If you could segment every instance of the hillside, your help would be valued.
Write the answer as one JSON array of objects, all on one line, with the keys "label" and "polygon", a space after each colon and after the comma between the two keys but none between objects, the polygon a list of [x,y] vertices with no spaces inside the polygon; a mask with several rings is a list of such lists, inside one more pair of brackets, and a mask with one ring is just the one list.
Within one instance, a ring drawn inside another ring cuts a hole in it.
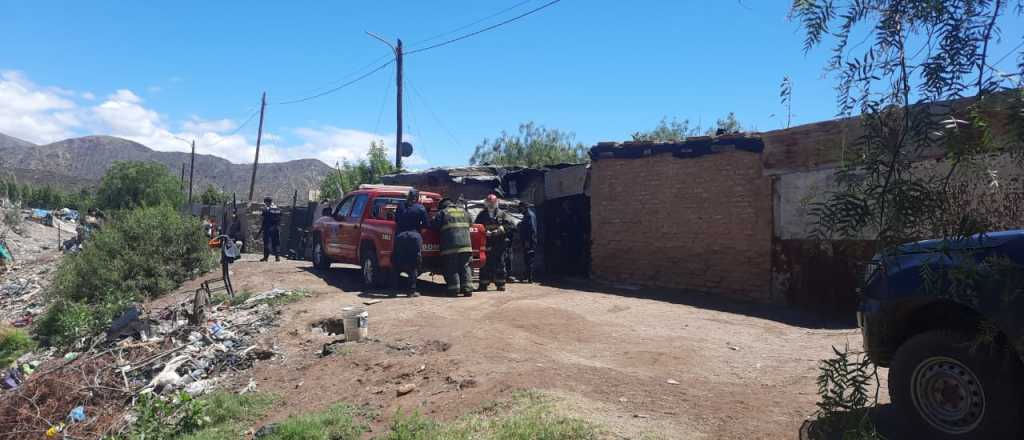
[{"label": "hillside", "polygon": [[[115,161],[153,161],[167,166],[175,176],[180,174],[182,165],[189,162],[189,153],[155,151],[139,143],[111,136],[89,136],[69,139],[45,145],[34,145],[16,138],[0,135],[0,171],[11,172],[19,176],[31,176],[32,183],[49,183],[59,185],[87,186],[98,181]],[[303,159],[288,162],[259,164],[254,198],[259,199],[268,194],[283,204],[290,204],[293,193],[297,189],[300,202],[306,200],[309,189],[317,188],[322,177],[332,171],[331,167],[316,159]],[[197,154],[195,160],[194,192],[199,193],[211,184],[217,188],[236,193],[241,201],[247,196],[252,165],[235,164],[216,156]]]}]

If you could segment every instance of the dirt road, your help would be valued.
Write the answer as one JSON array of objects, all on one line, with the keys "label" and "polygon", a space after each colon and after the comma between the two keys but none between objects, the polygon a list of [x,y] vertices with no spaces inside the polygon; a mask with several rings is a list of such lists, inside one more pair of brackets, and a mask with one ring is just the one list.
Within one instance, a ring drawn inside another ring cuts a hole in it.
[{"label": "dirt road", "polygon": [[[831,345],[861,347],[856,329],[815,329],[799,323],[799,316],[775,309],[718,302],[703,296],[676,295],[670,301],[658,293],[602,292],[583,282],[575,288],[514,284],[507,293],[481,292],[470,298],[444,298],[440,285],[431,285],[423,298],[389,298],[382,292],[361,292],[356,269],[336,267],[326,272],[312,271],[309,262],[260,263],[247,259],[233,265],[236,288],[259,292],[275,287],[308,289],[314,295],[283,308],[279,328],[268,329],[264,342],[275,346],[283,355],[259,364],[237,380],[243,384],[253,377],[259,389],[284,396],[265,423],[341,401],[373,407],[382,415],[378,428],[398,409],[415,410],[439,419],[452,419],[495,399],[507,398],[516,389],[539,389],[562,398],[561,410],[603,425],[613,438],[745,439],[796,439],[801,422],[814,412],[816,362],[831,354]],[[340,316],[340,308],[378,297],[383,301],[368,307],[371,342],[341,345],[337,353],[321,358],[322,345],[337,338],[312,332],[314,322]],[[417,384],[414,392],[398,397],[395,388],[404,383]],[[182,293],[195,288],[196,281],[183,287]]]}]

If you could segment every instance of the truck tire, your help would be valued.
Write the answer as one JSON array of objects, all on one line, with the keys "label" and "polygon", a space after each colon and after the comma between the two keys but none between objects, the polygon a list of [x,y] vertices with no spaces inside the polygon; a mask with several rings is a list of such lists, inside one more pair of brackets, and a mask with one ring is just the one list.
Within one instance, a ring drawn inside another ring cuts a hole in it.
[{"label": "truck tire", "polygon": [[328,256],[324,252],[322,245],[322,241],[320,235],[315,235],[313,241],[312,258],[313,264],[316,269],[322,270],[326,270],[330,268],[331,262]]},{"label": "truck tire", "polygon": [[362,253],[361,262],[361,270],[363,285],[368,288],[379,287],[383,285],[386,278],[384,273],[379,265],[376,253],[373,248],[364,248]]},{"label": "truck tire", "polygon": [[1021,399],[1021,366],[1015,355],[993,345],[977,345],[969,334],[950,331],[931,331],[911,337],[896,352],[889,373],[889,386],[891,399],[900,419],[906,422],[907,433],[913,433],[915,437],[941,440],[952,439],[1015,439],[1020,431]]}]

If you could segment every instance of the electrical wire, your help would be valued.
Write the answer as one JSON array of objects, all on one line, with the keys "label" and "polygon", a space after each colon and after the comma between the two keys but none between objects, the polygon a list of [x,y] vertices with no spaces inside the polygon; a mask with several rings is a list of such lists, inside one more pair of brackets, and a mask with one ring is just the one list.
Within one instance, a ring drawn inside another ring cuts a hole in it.
[{"label": "electrical wire", "polygon": [[553,0],[538,7],[511,18],[473,32],[439,43],[406,52],[405,55],[409,55],[426,51],[445,46],[497,28],[538,12],[560,2],[562,0]]},{"label": "electrical wire", "polygon": [[534,0],[524,0],[504,9],[482,18],[467,24],[451,30],[411,43],[411,45],[417,45],[438,39],[466,29],[515,9]]},{"label": "electrical wire", "polygon": [[382,99],[380,109],[378,115],[377,121],[373,133],[376,135],[379,129],[382,120],[382,116],[388,99],[393,82],[389,79],[386,83],[386,87],[384,95]]},{"label": "electrical wire", "polygon": [[1018,50],[1024,47],[1024,42],[1022,42],[1012,49],[1005,55],[991,65],[998,65],[1007,58],[1012,55]]},{"label": "electrical wire", "polygon": [[410,82],[409,85],[425,107],[439,126],[445,131],[455,144],[455,146],[461,149],[463,145],[446,124],[443,123],[438,115],[434,111],[418,88]]},{"label": "electrical wire", "polygon": [[228,135],[221,137],[221,139],[214,143],[203,147],[204,148],[211,148],[217,145],[232,136],[236,134],[249,123],[252,121],[259,112],[255,111],[240,125]]},{"label": "electrical wire", "polygon": [[387,67],[396,61],[392,59],[378,66],[372,70],[349,81],[343,83],[337,86],[322,92],[316,94],[301,98],[290,100],[273,103],[273,105],[285,105],[299,103],[307,101],[331,94],[358,82]]}]

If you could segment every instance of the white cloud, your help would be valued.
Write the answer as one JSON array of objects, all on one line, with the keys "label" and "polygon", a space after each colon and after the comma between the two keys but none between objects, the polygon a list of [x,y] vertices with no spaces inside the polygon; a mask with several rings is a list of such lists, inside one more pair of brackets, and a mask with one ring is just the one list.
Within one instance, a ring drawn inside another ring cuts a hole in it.
[{"label": "white cloud", "polygon": [[38,87],[17,71],[0,71],[0,132],[37,143],[47,143],[70,136],[80,123],[73,115],[77,110],[75,103],[63,96],[64,89]]},{"label": "white cloud", "polygon": [[[230,119],[210,120],[205,120],[197,116],[193,115],[181,125],[185,131],[196,131],[203,132],[207,131],[217,133],[225,132],[233,130],[237,127],[236,123]],[[264,132],[264,138],[267,138],[267,134]]]},{"label": "white cloud", "polygon": [[[70,137],[92,134],[107,134],[132,140],[159,151],[190,151],[190,140],[195,139],[198,153],[215,155],[236,163],[251,163],[255,154],[255,134],[230,134],[239,127],[239,121],[231,119],[206,119],[194,114],[183,121],[175,122],[146,105],[139,95],[128,89],[117,90],[98,103],[79,105],[72,99],[95,100],[96,96],[90,92],[80,92],[52,87],[42,87],[32,83],[19,72],[0,70],[0,132],[38,143],[49,143]],[[353,161],[365,159],[371,141],[382,141],[389,151],[393,151],[394,135],[330,126],[296,128],[288,132],[289,136],[298,139],[296,144],[284,145],[283,136],[269,132],[264,132],[260,155],[260,162],[274,162],[308,158],[318,159],[330,165],[346,160]],[[417,154],[404,160],[407,167],[423,167],[429,163]]]}]

